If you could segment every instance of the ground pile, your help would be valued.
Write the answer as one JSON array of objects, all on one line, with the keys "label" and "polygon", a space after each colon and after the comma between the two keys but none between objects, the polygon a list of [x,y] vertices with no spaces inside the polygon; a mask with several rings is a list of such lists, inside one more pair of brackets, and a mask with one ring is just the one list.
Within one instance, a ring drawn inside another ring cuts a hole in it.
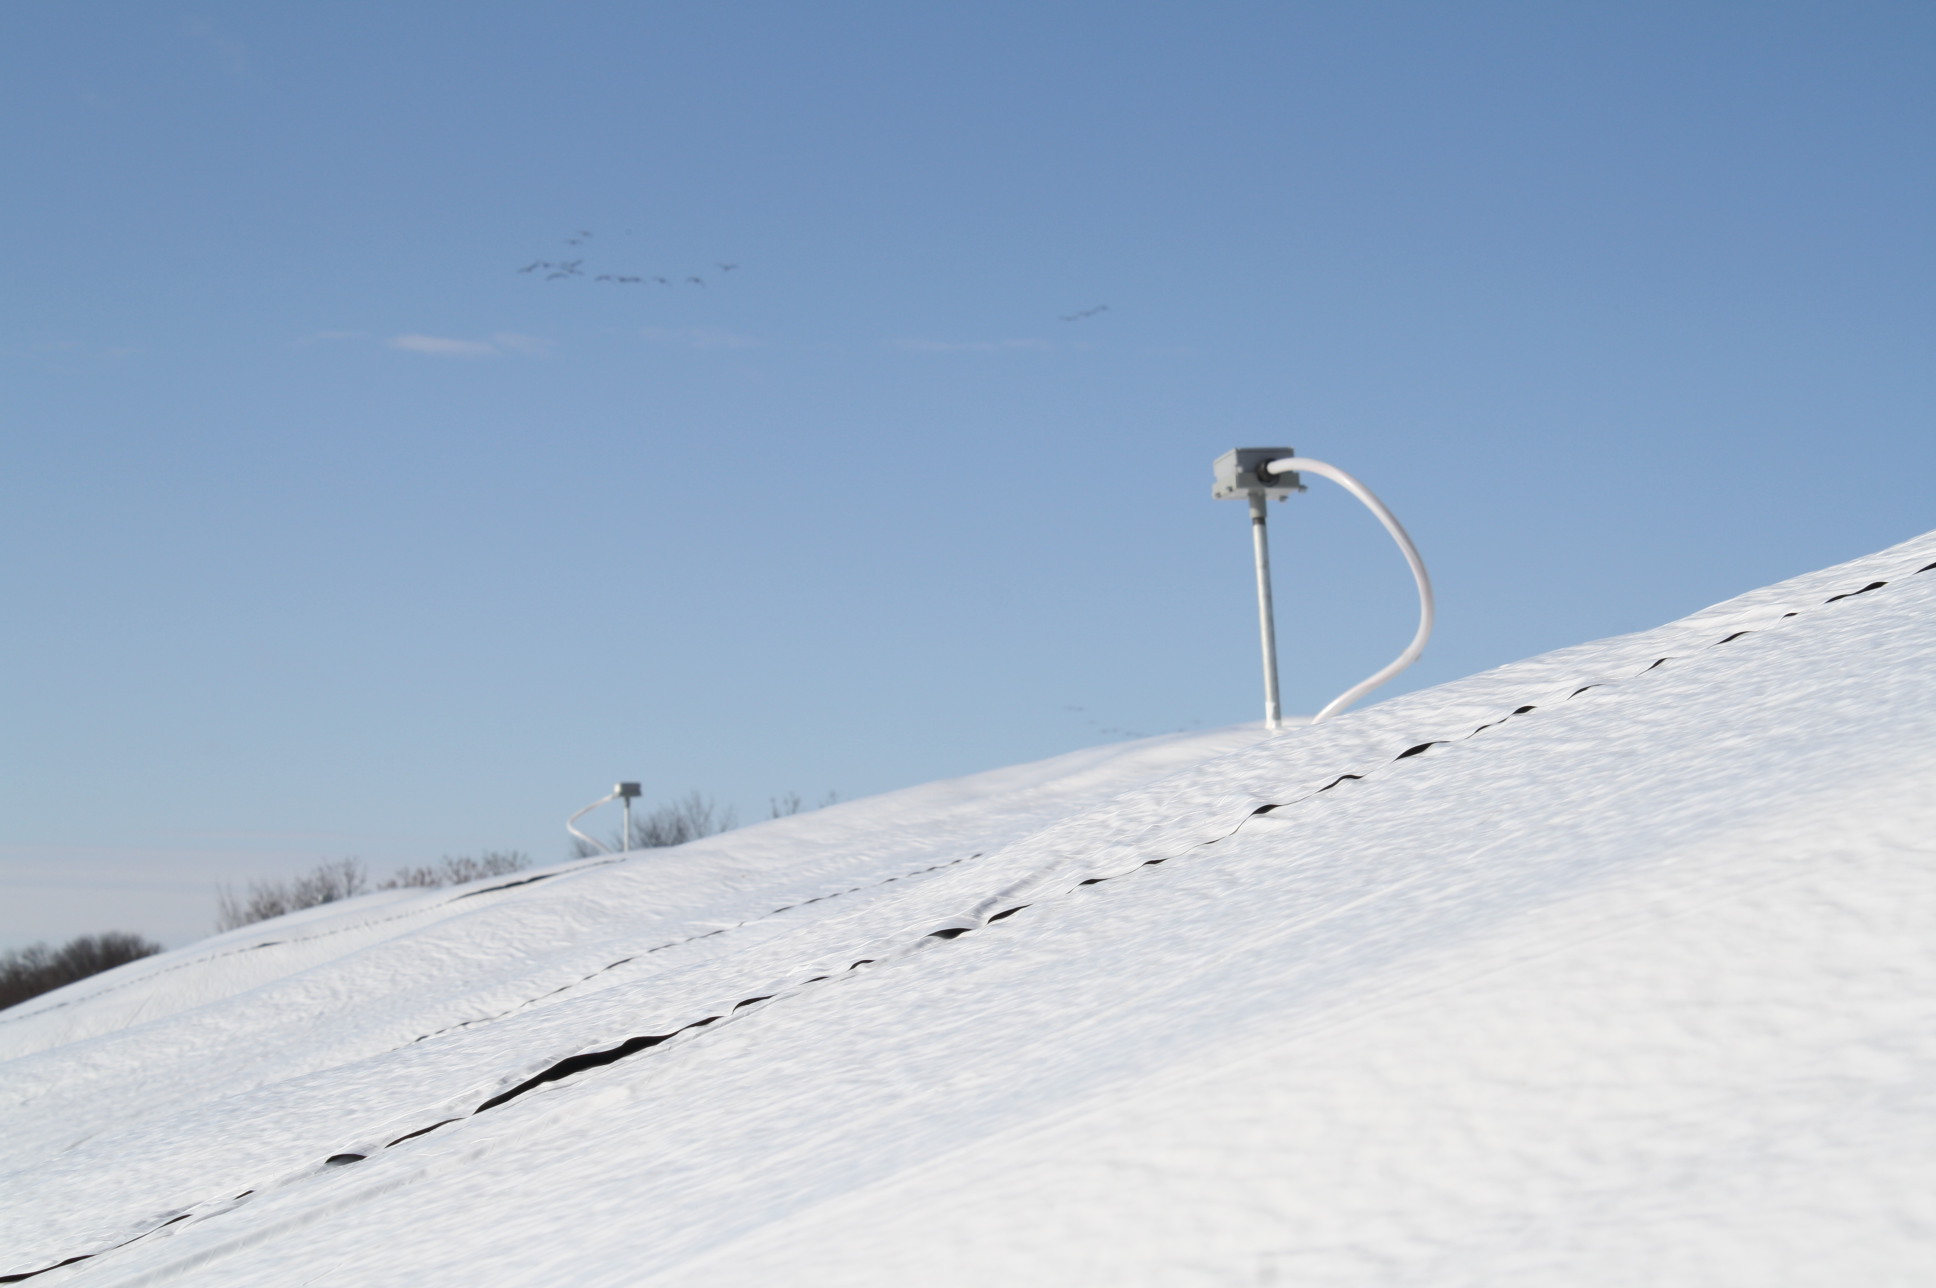
[{"label": "ground pile", "polygon": [[391,891],[255,925],[67,987],[0,1016],[0,1270],[46,1283],[889,1284],[1911,1283],[1936,1254],[1936,800],[1936,535],[1736,599],[1657,630],[1564,650],[1271,738],[1248,729],[1130,744],[860,801],[669,849],[429,892]]}]

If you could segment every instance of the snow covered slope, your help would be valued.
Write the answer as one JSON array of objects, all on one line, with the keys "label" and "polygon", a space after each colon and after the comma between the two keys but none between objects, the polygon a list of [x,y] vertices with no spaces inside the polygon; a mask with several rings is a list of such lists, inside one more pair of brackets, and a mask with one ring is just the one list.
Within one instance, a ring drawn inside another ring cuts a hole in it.
[{"label": "snow covered slope", "polygon": [[375,896],[256,926],[100,976],[0,1015],[0,1274],[48,1271],[36,1284],[1257,1284],[1923,1283],[1936,1257],[1936,653],[1936,535],[1746,596],[1663,628],[1554,653],[1268,739],[1249,729],[1132,744],[845,805],[680,847],[434,892]]}]

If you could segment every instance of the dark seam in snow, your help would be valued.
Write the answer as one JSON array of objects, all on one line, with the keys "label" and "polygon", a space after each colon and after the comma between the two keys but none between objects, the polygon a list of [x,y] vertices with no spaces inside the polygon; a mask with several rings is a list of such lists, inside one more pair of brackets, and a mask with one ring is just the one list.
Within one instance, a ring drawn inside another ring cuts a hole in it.
[{"label": "dark seam in snow", "polygon": [[[1273,803],[1254,809],[1228,833],[1198,844],[1208,845],[1235,835],[1249,818],[1271,813],[1278,809],[1310,799],[1337,786],[1346,780],[1361,780],[1366,776],[1361,774],[1344,774],[1322,787],[1286,802]],[[1534,705],[1529,704],[1518,707],[1507,717],[1480,725],[1458,741],[1468,740],[1514,716],[1526,714],[1537,709]],[[1869,584],[1856,591],[1835,595],[1824,601],[1824,605],[1855,595],[1882,588],[1890,583],[1878,580]],[[1755,631],[1743,629],[1702,647],[1699,651],[1734,641]],[[1421,754],[1435,743],[1427,743],[1415,746],[1397,755],[1391,763]],[[1641,671],[1627,677],[1626,680],[1637,679],[1673,658],[1669,656],[1660,658]],[[1603,687],[1609,683],[1619,683],[1623,681],[1602,681],[1585,685],[1568,695],[1569,699],[1594,688]],[[1112,877],[1086,879],[1079,884],[1087,886]],[[1936,570],[1936,563],[1931,563],[1916,571],[1921,572]],[[1797,611],[1783,613],[1781,620],[1797,616]]]},{"label": "dark seam in snow", "polygon": [[384,1148],[390,1148],[409,1140],[432,1132],[443,1126],[459,1121],[457,1118],[451,1118],[414,1130],[387,1143]]},{"label": "dark seam in snow", "polygon": [[1824,603],[1831,603],[1885,587],[1888,583],[1884,581],[1875,581],[1857,590],[1833,596]]},{"label": "dark seam in snow", "polygon": [[555,873],[545,873],[483,889],[471,891],[457,896],[448,902],[454,902],[471,897],[519,887],[550,879],[561,874]]},{"label": "dark seam in snow", "polygon": [[[506,1091],[481,1103],[471,1115],[481,1114],[552,1081],[556,1081],[590,1069],[611,1064],[641,1051],[655,1047],[682,1033],[711,1025],[748,1006],[772,1000],[777,993],[744,998],[723,1015],[713,1015],[661,1035],[644,1035],[627,1039],[610,1048],[567,1057]],[[951,940],[979,927],[948,927],[927,933],[925,937]],[[335,1155],[325,1162],[330,1163],[361,1161],[363,1155]],[[1020,905],[987,920],[991,923],[1018,912],[1029,905]],[[816,976],[794,987],[796,991],[832,977]],[[395,1144],[445,1124],[440,1123],[398,1139]],[[876,959],[861,959],[850,965],[849,971],[871,963]]]},{"label": "dark seam in snow", "polygon": [[20,1282],[62,1267],[90,1259],[97,1254],[83,1254],[78,1256],[71,1257],[38,1270],[16,1273],[0,1276],[0,1285]]},{"label": "dark seam in snow", "polygon": [[[1235,835],[1250,818],[1270,813],[1286,805],[1300,803],[1334,787],[1347,780],[1362,780],[1366,775],[1345,773],[1323,787],[1287,802],[1272,803],[1252,810],[1229,832],[1198,844],[1199,846],[1214,844]],[[1459,741],[1468,740],[1514,716],[1530,713],[1537,708],[1529,704],[1516,708],[1510,716],[1478,726]],[[1442,743],[1428,742],[1411,747],[1398,754],[1390,763],[1421,755],[1431,747]],[[1887,585],[1887,581],[1878,581],[1865,586],[1859,590],[1830,597],[1824,604],[1835,602],[1840,599],[1878,589]],[[1076,888],[1089,886],[1130,874],[1137,869],[1133,868],[1125,872],[1084,879],[1078,883]],[[1601,681],[1585,685],[1568,695],[1569,699],[1595,688],[1620,681]],[[1671,657],[1663,657],[1626,679],[1636,679],[1661,665]],[[1752,631],[1739,631],[1704,647],[1709,648],[1738,639]],[[1139,867],[1153,865],[1165,860],[1145,860]],[[1918,571],[1936,570],[1935,562]],[[1796,616],[1795,611],[1783,614],[1783,619]]]},{"label": "dark seam in snow", "polygon": [[[695,942],[750,925],[759,924],[785,912],[868,888],[858,887],[852,890],[839,891],[805,900],[798,904],[785,906],[760,917],[693,936],[660,944],[606,965],[577,980],[569,982],[493,1015],[465,1021],[414,1038],[408,1045],[477,1025],[494,1022],[552,996],[569,990],[642,956]],[[970,854],[877,882],[876,887],[898,880],[911,878],[981,857],[983,851]]]},{"label": "dark seam in snow", "polygon": [[548,1082],[555,1081],[585,1070],[609,1064],[642,1050],[658,1045],[683,1032],[713,1024],[721,1016],[711,1016],[662,1035],[646,1035],[628,1039],[609,1049],[567,1057],[512,1088],[483,1102],[473,1111],[473,1115],[495,1108]]},{"label": "dark seam in snow", "polygon": [[37,1270],[0,1275],[0,1284],[20,1282],[68,1265],[87,1260],[124,1247],[181,1221],[188,1219],[191,1213],[183,1212],[120,1243],[112,1245],[98,1253],[83,1254],[67,1258]]}]

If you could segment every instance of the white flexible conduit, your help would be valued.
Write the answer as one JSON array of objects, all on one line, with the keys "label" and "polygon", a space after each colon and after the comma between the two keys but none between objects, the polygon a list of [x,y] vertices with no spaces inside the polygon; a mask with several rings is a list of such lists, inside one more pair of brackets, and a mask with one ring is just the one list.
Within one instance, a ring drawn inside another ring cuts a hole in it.
[{"label": "white flexible conduit", "polygon": [[612,853],[609,848],[592,837],[578,830],[574,825],[579,818],[620,795],[619,789],[614,790],[571,815],[566,824],[567,831],[581,842],[593,848],[593,852],[600,854]]},{"label": "white flexible conduit", "polygon": [[1321,722],[1347,708],[1363,696],[1400,673],[1420,656],[1430,636],[1434,620],[1434,604],[1432,588],[1423,562],[1410,538],[1395,516],[1365,485],[1343,470],[1324,462],[1302,457],[1283,457],[1258,467],[1257,473],[1264,475],[1291,472],[1319,474],[1332,480],[1356,497],[1377,517],[1399,546],[1415,579],[1420,607],[1419,625],[1411,642],[1394,661],[1334,699],[1313,717],[1312,723]]}]

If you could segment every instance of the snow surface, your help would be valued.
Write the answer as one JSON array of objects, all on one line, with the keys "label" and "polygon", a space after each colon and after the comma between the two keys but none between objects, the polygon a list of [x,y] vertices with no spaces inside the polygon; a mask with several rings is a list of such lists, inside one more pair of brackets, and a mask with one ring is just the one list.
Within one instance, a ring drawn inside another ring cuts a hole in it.
[{"label": "snow surface", "polygon": [[389,892],[264,923],[128,966],[0,1013],[0,1275],[48,1271],[37,1284],[1599,1284],[1923,1284],[1936,1260],[1936,582],[1935,534],[1645,632],[1560,651],[1270,738],[1249,728],[1137,742],[838,806],[690,844],[435,892]]}]

